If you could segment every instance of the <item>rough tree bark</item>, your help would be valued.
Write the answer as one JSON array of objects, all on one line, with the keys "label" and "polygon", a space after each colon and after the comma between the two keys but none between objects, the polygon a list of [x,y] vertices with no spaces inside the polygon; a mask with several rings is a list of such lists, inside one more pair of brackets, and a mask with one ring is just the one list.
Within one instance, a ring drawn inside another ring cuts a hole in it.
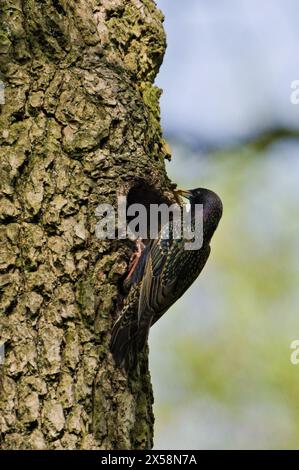
[{"label": "rough tree bark", "polygon": [[162,25],[163,17],[152,0],[1,0],[0,53],[1,80],[5,83],[5,104],[1,105],[0,126],[1,156],[1,318],[0,343],[5,343],[5,359],[1,368],[0,433],[2,449],[120,449],[151,448],[153,440],[152,392],[146,354],[140,366],[130,378],[115,368],[109,349],[110,332],[124,297],[121,286],[132,250],[131,243],[123,241],[100,241],[95,236],[95,208],[102,202],[116,203],[117,194],[129,194],[130,202],[172,201],[172,186],[166,175],[164,161],[169,155],[161,133],[158,103],[160,92],[153,84],[165,51],[165,37]]}]

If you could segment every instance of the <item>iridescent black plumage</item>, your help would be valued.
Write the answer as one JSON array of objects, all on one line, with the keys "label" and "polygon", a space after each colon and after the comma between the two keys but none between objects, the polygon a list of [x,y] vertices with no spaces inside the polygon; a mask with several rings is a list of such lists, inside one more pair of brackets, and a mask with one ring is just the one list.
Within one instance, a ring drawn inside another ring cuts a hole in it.
[{"label": "iridescent black plumage", "polygon": [[162,238],[165,227],[161,230],[159,238],[150,242],[143,251],[131,279],[131,288],[125,305],[119,318],[113,328],[111,343],[111,350],[118,366],[124,366],[128,369],[134,365],[138,351],[142,350],[147,340],[150,327],[179,299],[199,275],[206,263],[210,253],[210,242],[222,215],[222,203],[218,196],[213,192],[203,188],[199,188],[182,193],[189,199],[193,228],[195,214],[193,209],[195,204],[203,204],[203,243],[201,248],[197,250],[185,250],[185,238],[172,238],[174,228],[172,220],[169,224],[169,239]]}]

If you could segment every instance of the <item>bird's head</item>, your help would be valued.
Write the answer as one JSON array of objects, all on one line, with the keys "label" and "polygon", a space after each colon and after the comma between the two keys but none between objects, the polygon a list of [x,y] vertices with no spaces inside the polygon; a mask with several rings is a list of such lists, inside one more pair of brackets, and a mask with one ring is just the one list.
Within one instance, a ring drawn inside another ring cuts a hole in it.
[{"label": "bird's head", "polygon": [[211,239],[217,227],[222,216],[223,210],[223,205],[221,200],[219,196],[214,192],[208,189],[204,188],[194,188],[196,189],[184,190],[176,190],[176,194],[183,197],[187,198],[190,202],[191,208],[196,204],[201,204],[203,207],[203,223],[204,237],[207,241]]}]

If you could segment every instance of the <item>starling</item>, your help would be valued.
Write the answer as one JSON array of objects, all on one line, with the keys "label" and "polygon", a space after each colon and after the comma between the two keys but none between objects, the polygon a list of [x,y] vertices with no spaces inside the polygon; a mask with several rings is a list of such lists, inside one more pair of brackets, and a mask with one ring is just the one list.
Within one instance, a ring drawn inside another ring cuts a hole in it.
[{"label": "starling", "polygon": [[[120,316],[113,327],[110,347],[116,363],[120,367],[124,367],[127,371],[136,364],[138,352],[142,350],[146,344],[150,327],[179,299],[200,274],[208,259],[210,252],[210,242],[221,218],[223,209],[221,200],[214,192],[203,188],[199,188],[186,191],[181,190],[176,192],[189,200],[191,213],[191,227],[195,227],[195,204],[201,204],[203,217],[203,242],[201,248],[196,250],[185,250],[185,238],[173,238],[174,229],[173,221],[169,221],[167,227],[162,227],[158,238],[150,241],[142,251],[139,244],[139,251],[135,259],[126,282],[130,289],[126,302]],[[164,238],[165,228],[169,229],[169,238]]]}]

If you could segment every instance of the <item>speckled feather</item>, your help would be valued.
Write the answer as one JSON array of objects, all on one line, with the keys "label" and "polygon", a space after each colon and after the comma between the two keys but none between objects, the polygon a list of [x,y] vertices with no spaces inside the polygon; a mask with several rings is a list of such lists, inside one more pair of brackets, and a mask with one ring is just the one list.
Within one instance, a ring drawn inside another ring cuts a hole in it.
[{"label": "speckled feather", "polygon": [[[123,366],[127,369],[133,367],[136,362],[137,352],[142,350],[147,340],[150,327],[179,299],[195,280],[201,272],[207,261],[210,254],[210,241],[222,215],[222,204],[217,194],[202,188],[193,190],[194,198],[190,198],[190,203],[203,203],[203,217],[204,221],[203,244],[199,250],[186,250],[184,245],[191,240],[173,238],[174,228],[172,221],[162,228],[158,239],[151,241],[143,251],[136,269],[131,279],[131,288],[124,307],[119,318],[115,324],[112,332],[111,349],[118,366]],[[201,195],[196,199],[196,191]],[[165,234],[169,232],[169,237],[165,239]],[[191,222],[194,230],[194,217]]]}]

